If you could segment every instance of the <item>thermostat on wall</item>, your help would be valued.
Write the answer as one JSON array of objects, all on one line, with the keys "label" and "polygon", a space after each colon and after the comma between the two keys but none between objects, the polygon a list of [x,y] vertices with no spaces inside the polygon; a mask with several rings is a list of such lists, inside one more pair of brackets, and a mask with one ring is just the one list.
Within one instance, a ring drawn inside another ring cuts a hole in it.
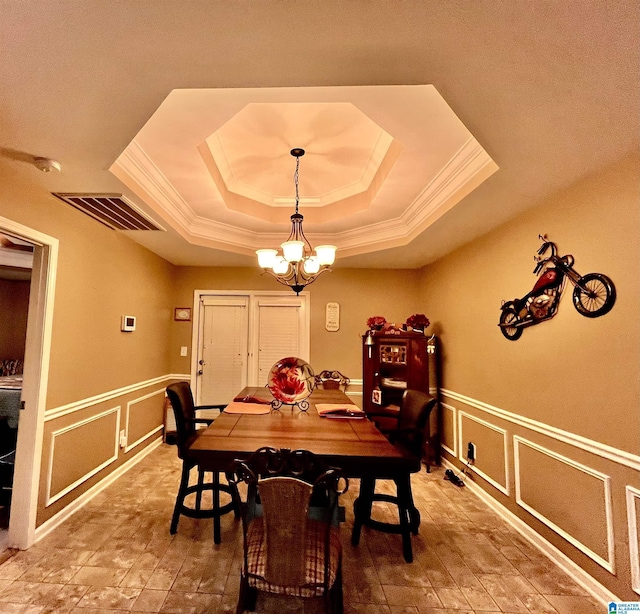
[{"label": "thermostat on wall", "polygon": [[123,315],[121,322],[121,330],[124,332],[130,332],[135,331],[136,325],[136,316]]}]

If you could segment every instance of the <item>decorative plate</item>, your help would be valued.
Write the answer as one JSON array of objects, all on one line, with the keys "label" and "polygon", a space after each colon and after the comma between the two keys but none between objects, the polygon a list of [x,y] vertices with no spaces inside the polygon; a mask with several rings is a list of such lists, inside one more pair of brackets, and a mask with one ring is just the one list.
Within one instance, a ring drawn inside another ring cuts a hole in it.
[{"label": "decorative plate", "polygon": [[315,375],[311,366],[305,361],[296,357],[287,357],[280,360],[274,364],[269,373],[268,388],[275,399],[286,404],[295,404],[305,399],[310,396],[315,386]]}]

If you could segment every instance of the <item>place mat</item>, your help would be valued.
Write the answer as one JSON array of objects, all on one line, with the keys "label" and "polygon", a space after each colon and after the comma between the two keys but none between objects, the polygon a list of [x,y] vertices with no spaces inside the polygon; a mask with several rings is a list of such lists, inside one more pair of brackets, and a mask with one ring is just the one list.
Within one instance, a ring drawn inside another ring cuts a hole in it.
[{"label": "place mat", "polygon": [[224,410],[225,413],[238,414],[268,414],[271,410],[271,406],[263,403],[253,403],[239,402],[233,401]]},{"label": "place mat", "polygon": [[319,416],[324,418],[341,419],[361,419],[366,417],[365,412],[356,405],[347,403],[337,404],[324,404],[320,403],[316,405],[316,409]]}]

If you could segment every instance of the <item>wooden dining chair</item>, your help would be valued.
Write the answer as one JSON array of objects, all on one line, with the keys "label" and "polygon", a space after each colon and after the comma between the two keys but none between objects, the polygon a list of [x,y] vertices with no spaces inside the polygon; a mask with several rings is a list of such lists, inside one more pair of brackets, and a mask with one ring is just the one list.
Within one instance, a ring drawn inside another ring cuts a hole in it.
[{"label": "wooden dining chair", "polygon": [[[352,544],[358,545],[360,537],[360,533],[363,525],[388,533],[394,533],[402,536],[404,558],[410,563],[413,559],[410,534],[417,534],[420,521],[420,514],[414,503],[411,489],[410,472],[395,477],[396,495],[383,494],[375,492],[377,477],[362,477],[360,485],[360,493],[354,504],[355,519],[352,534]],[[436,400],[424,392],[408,389],[403,395],[396,427],[382,430],[392,444],[406,457],[413,460],[419,469],[427,434],[429,417],[436,404]],[[379,521],[371,518],[372,510],[374,502],[384,502],[393,504],[398,507],[399,520],[398,524]],[[376,414],[368,414],[368,418],[375,420]],[[384,412],[383,417],[388,418],[388,414]]]},{"label": "wooden dining chair", "polygon": [[339,469],[327,467],[311,452],[304,450],[277,449],[265,447],[258,450],[245,460],[234,461],[227,475],[231,483],[247,483],[247,501],[242,506],[244,544],[243,559],[237,614],[254,608],[259,591],[301,599],[321,597],[325,612],[343,613],[342,592],[341,549],[338,524],[338,497],[348,489],[348,481]]},{"label": "wooden dining chair", "polygon": [[315,383],[317,387],[327,389],[337,389],[345,391],[350,382],[350,378],[344,375],[340,371],[334,370],[324,370],[315,376]]},{"label": "wooden dining chair", "polygon": [[[189,486],[191,470],[199,464],[190,454],[189,447],[205,430],[196,428],[198,424],[210,425],[214,419],[196,418],[196,411],[202,409],[224,409],[225,405],[217,405],[195,406],[189,382],[184,381],[168,385],[166,392],[174,412],[176,427],[176,441],[179,457],[182,461],[181,479],[170,526],[170,534],[176,534],[180,515],[195,518],[213,518],[214,542],[218,545],[221,541],[220,517],[232,510],[239,518],[239,496],[235,485],[220,483],[220,472],[212,472],[212,481],[205,484],[205,472],[199,466],[197,484]],[[212,500],[211,508],[202,508],[202,495],[207,491],[211,492]],[[224,505],[220,504],[220,492],[228,493],[232,500]],[[195,494],[195,507],[190,507],[186,502],[186,497]]]}]

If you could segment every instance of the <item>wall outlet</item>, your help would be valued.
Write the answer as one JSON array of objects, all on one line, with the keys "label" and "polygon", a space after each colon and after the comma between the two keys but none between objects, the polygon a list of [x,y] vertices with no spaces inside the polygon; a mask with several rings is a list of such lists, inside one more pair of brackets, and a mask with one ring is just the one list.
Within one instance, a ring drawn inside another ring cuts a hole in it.
[{"label": "wall outlet", "polygon": [[187,356],[188,347],[186,346],[181,346],[180,351],[180,356],[185,357]]},{"label": "wall outlet", "polygon": [[474,443],[470,442],[468,443],[467,454],[467,460],[471,462],[473,462],[477,459],[476,452],[476,447]]},{"label": "wall outlet", "polygon": [[121,448],[125,448],[127,444],[127,437],[126,432],[124,429],[120,431],[119,442]]}]

